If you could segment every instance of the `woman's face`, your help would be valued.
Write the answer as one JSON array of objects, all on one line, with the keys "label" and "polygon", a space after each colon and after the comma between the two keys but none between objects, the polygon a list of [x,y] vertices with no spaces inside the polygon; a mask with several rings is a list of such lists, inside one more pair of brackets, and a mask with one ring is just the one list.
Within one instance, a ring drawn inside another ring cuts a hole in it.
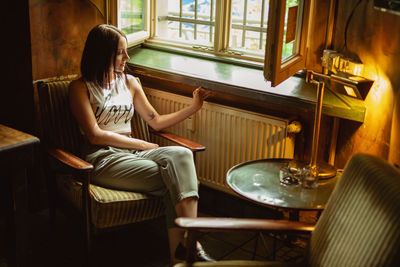
[{"label": "woman's face", "polygon": [[115,72],[123,72],[125,68],[126,64],[126,62],[131,58],[128,56],[127,49],[127,43],[125,38],[123,37],[122,36],[119,40],[118,48],[116,53],[115,66],[114,68],[113,68]]}]

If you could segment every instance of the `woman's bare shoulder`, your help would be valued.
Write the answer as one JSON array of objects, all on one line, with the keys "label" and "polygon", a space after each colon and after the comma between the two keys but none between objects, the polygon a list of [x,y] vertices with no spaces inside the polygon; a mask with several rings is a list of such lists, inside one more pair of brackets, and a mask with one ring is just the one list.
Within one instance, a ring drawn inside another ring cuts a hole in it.
[{"label": "woman's bare shoulder", "polygon": [[136,77],[130,74],[126,74],[127,79],[129,83],[136,83],[138,80]]},{"label": "woman's bare shoulder", "polygon": [[73,89],[79,88],[86,87],[84,80],[82,78],[78,78],[78,79],[71,81],[69,85],[70,89],[75,88]]},{"label": "woman's bare shoulder", "polygon": [[126,74],[127,79],[129,88],[132,90],[138,90],[136,89],[140,88],[140,84],[138,79],[134,76],[130,74]]},{"label": "woman's bare shoulder", "polygon": [[69,94],[72,95],[79,95],[79,96],[83,94],[88,95],[87,88],[86,84],[82,78],[78,78],[78,79],[71,81],[70,85],[69,86]]}]

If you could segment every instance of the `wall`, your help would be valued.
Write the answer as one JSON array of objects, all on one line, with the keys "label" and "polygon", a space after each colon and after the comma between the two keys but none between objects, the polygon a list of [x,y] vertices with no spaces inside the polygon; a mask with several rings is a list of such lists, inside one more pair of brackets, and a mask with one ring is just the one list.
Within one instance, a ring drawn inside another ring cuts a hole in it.
[{"label": "wall", "polygon": [[334,49],[348,55],[356,53],[364,64],[363,76],[376,80],[366,99],[367,114],[363,125],[347,121],[341,121],[337,152],[336,165],[342,167],[351,155],[361,152],[377,155],[400,165],[400,55],[400,16],[374,9],[372,0],[365,0],[355,9],[353,17],[350,21],[347,34],[347,50],[344,46],[344,35],[346,22],[352,10],[359,0],[339,0],[334,36]]},{"label": "wall", "polygon": [[[29,15],[24,16],[30,20],[30,40],[24,40],[31,45],[31,55],[28,56],[30,62],[29,69],[30,76],[27,82],[30,86],[29,92],[29,99],[32,103],[32,108],[28,113],[30,117],[25,121],[30,121],[34,129],[32,133],[40,137],[39,106],[37,98],[37,94],[32,86],[32,81],[36,81],[41,79],[59,77],[75,74],[80,75],[80,60],[86,37],[91,28],[96,25],[104,22],[104,18],[96,6],[92,4],[89,0],[23,0],[29,8]],[[40,199],[47,199],[46,194],[40,195],[40,191],[44,190],[44,177],[40,168],[34,171],[36,177],[33,181],[31,186],[35,200],[35,208],[41,208],[42,205]],[[25,38],[29,39],[29,34],[25,34]],[[14,21],[14,19],[10,19],[6,21]],[[21,2],[19,0],[11,2]]]},{"label": "wall", "polygon": [[33,95],[31,65],[31,48],[29,24],[29,13],[28,0],[21,0],[17,1],[8,1],[2,4],[6,7],[7,12],[3,12],[4,21],[9,22],[13,26],[3,25],[2,29],[3,31],[2,50],[3,50],[2,57],[4,60],[2,80],[2,94],[0,98],[0,123],[26,132],[33,133],[34,129],[33,120],[33,112],[34,108]]},{"label": "wall", "polygon": [[99,9],[88,0],[29,0],[29,8],[31,27],[32,59],[32,70],[33,80],[35,80],[52,77],[57,77],[74,74],[79,74],[81,56],[87,34],[93,26],[104,22],[105,20]]}]

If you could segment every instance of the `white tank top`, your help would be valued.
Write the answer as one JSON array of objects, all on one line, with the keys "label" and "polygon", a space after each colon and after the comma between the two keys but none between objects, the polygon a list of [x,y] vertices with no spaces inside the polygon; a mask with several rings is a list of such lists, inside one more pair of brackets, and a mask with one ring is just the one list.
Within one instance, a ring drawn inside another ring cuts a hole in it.
[{"label": "white tank top", "polygon": [[96,119],[98,124],[101,129],[119,133],[131,133],[131,120],[134,113],[134,109],[132,95],[126,84],[124,75],[119,75],[110,85],[108,90],[107,85],[101,87],[92,82],[86,82],[89,93],[89,100]]}]

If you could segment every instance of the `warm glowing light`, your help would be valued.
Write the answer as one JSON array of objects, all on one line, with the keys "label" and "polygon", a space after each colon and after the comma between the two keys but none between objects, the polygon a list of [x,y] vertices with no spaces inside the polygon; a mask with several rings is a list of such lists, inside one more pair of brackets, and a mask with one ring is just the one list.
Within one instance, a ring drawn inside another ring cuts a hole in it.
[{"label": "warm glowing light", "polygon": [[365,104],[367,111],[366,119],[370,122],[373,129],[376,128],[383,127],[380,125],[382,122],[382,117],[386,117],[387,115],[392,113],[393,101],[393,89],[391,83],[389,79],[385,73],[379,66],[370,64],[372,65],[366,65],[365,72],[365,76],[370,79],[374,80],[374,83],[365,99]]},{"label": "warm glowing light", "polygon": [[353,74],[356,75],[361,76],[363,71],[363,64],[355,64],[354,69],[354,70]]},{"label": "warm glowing light", "polygon": [[361,76],[363,72],[364,67],[362,63],[352,61],[350,59],[339,56],[339,60],[336,61],[335,64],[336,63],[335,67],[336,67],[338,71],[343,72],[354,75]]},{"label": "warm glowing light", "polygon": [[363,66],[363,64],[359,63],[351,62],[353,61],[349,61],[347,62],[346,71],[347,73],[359,76],[362,74]]},{"label": "warm glowing light", "polygon": [[362,81],[365,79],[363,77],[357,76],[351,76],[349,77],[348,78],[355,81]]},{"label": "warm glowing light", "polygon": [[357,95],[352,87],[348,86],[345,85],[344,88],[346,91],[346,92],[348,95],[353,97],[357,97]]}]

